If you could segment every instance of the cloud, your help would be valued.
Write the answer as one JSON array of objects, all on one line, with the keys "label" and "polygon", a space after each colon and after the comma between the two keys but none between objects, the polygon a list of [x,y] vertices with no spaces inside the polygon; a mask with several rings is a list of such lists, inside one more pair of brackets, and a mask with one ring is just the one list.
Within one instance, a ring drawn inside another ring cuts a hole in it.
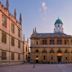
[{"label": "cloud", "polygon": [[41,12],[43,13],[47,12],[47,8],[48,9],[46,4],[47,3],[43,2],[41,4]]}]

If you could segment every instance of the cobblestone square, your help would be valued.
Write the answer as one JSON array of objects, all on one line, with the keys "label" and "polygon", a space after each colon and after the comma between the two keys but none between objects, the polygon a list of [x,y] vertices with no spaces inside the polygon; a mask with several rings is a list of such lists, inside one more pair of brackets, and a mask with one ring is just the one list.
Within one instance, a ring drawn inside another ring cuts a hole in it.
[{"label": "cobblestone square", "polygon": [[23,64],[25,65],[20,65],[6,66],[0,66],[0,72],[72,72],[72,64],[34,64],[36,65],[30,64]]}]

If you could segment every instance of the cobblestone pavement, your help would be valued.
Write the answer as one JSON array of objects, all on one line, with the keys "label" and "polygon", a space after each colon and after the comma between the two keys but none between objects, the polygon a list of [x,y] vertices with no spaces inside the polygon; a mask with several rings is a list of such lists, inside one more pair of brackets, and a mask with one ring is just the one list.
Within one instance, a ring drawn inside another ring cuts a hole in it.
[{"label": "cobblestone pavement", "polygon": [[25,65],[20,65],[6,66],[0,66],[0,72],[72,72],[72,64],[34,64],[36,65],[30,64],[23,64]]}]

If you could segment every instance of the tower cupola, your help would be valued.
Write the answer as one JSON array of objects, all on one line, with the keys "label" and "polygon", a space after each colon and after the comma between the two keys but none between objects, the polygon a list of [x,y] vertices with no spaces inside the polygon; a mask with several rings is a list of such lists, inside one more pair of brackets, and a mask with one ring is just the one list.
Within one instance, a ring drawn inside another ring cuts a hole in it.
[{"label": "tower cupola", "polygon": [[55,22],[54,27],[55,25],[54,32],[57,33],[63,33],[63,22],[58,18]]}]

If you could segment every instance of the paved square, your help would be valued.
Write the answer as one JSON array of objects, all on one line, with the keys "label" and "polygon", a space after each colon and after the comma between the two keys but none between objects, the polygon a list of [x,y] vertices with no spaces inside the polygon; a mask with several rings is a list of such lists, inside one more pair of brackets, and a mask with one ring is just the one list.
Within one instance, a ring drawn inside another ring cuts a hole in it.
[{"label": "paved square", "polygon": [[72,64],[34,64],[36,65],[30,64],[25,64],[23,65],[8,66],[0,66],[0,72],[72,72]]}]

